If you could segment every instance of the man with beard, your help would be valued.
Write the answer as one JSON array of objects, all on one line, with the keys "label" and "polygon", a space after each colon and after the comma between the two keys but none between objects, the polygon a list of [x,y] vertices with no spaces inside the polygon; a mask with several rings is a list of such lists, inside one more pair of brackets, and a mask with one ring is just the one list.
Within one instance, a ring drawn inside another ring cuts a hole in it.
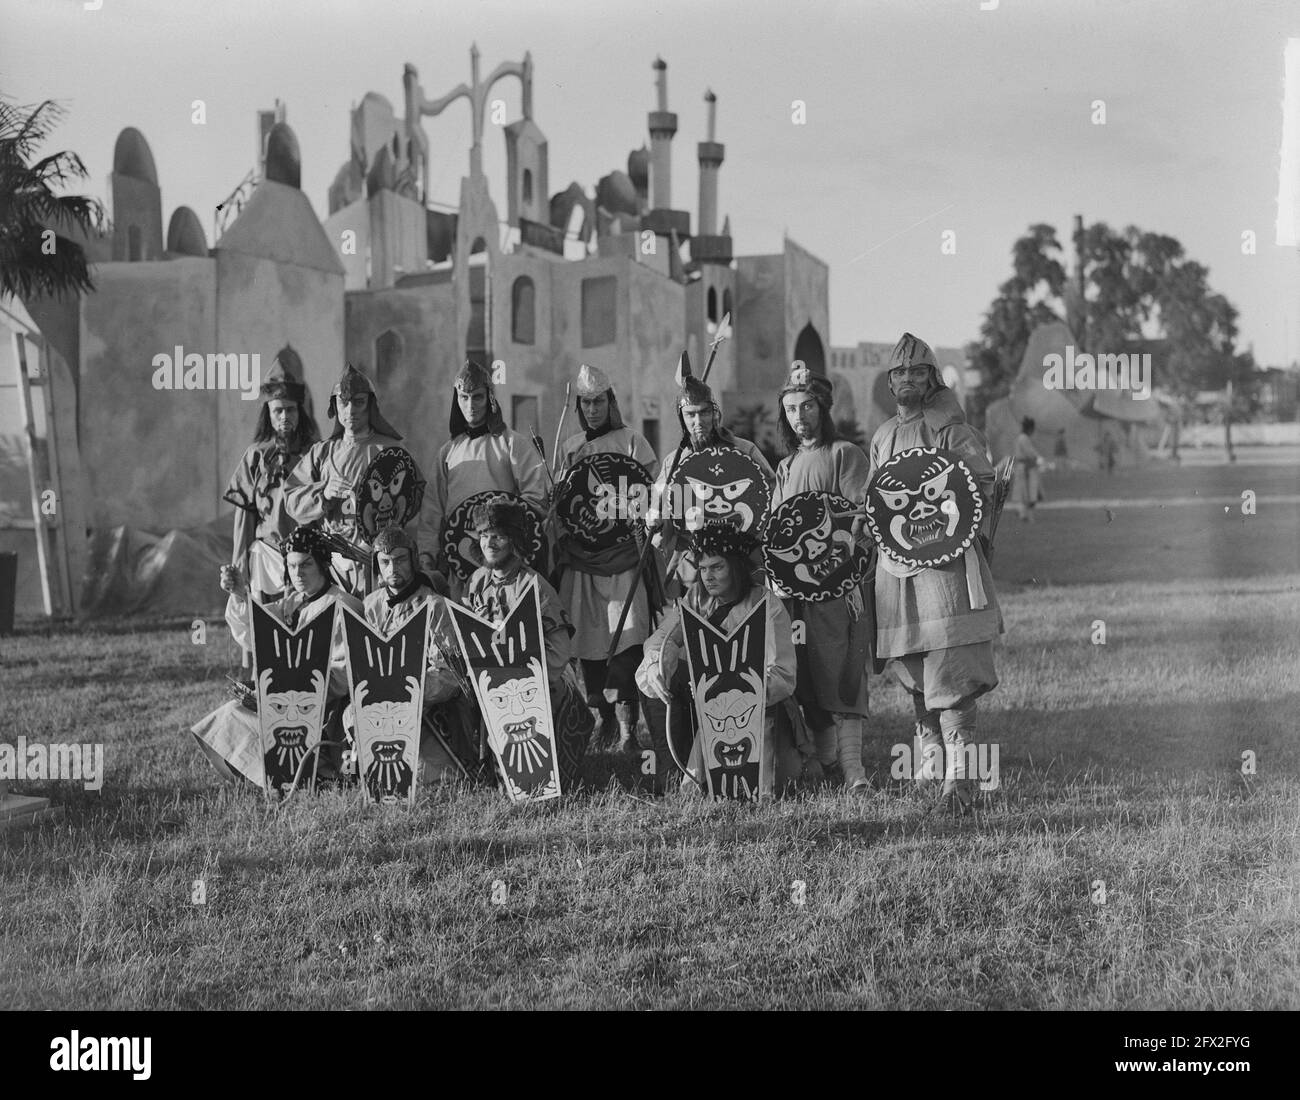
[{"label": "man with beard", "polygon": [[[429,610],[429,668],[436,667],[435,646],[451,644],[454,650],[454,633],[444,598],[447,583],[439,576],[431,577],[419,569],[416,540],[399,528],[391,527],[379,532],[372,547],[372,565],[380,586],[364,600],[364,614],[369,627],[388,636],[427,606]],[[425,781],[455,780],[467,772],[459,761],[473,762],[477,754],[473,711],[462,695],[441,706],[431,696],[441,681],[435,673],[426,671],[424,700],[425,718],[419,753]]]},{"label": "man with beard", "polygon": [[[798,646],[798,685],[795,693],[817,748],[817,757],[825,774],[832,782],[840,778],[851,793],[865,792],[868,788],[862,757],[863,724],[868,713],[868,670],[872,629],[865,585],[854,587],[842,598],[820,601],[790,598],[784,602],[791,620],[804,623],[804,644]],[[869,465],[861,447],[839,437],[831,415],[832,387],[828,379],[812,373],[802,362],[795,363],[779,396],[781,406],[780,439],[786,455],[778,465],[773,511],[787,498],[805,492],[836,494],[858,505],[865,504]],[[859,536],[863,523],[856,521],[854,535]]]},{"label": "man with beard", "polygon": [[[753,538],[732,528],[721,526],[700,531],[695,543],[697,579],[681,602],[726,634],[742,623],[763,597],[766,590],[752,581],[750,559],[756,547]],[[790,620],[778,599],[767,597],[765,667],[763,671],[767,707],[765,723],[766,750],[778,792],[802,773],[802,752],[812,752],[795,708],[787,706],[796,683],[796,661]],[[636,683],[646,697],[647,716],[656,753],[656,794],[665,790],[670,758],[667,745],[666,708],[671,708],[676,728],[686,728],[691,707],[684,636],[679,607],[675,604],[644,644],[644,657],[636,672]],[[702,775],[702,755],[698,738],[686,765],[697,775]],[[699,787],[685,778],[681,789],[693,791]]]},{"label": "man with beard", "polygon": [[[964,813],[973,807],[975,780],[966,774],[967,748],[975,739],[977,699],[997,685],[991,641],[1003,630],[982,534],[967,552],[976,554],[983,606],[975,607],[963,558],[935,568],[908,568],[880,554],[875,577],[877,628],[876,659],[890,659],[900,682],[912,694],[921,762],[915,769],[915,781],[923,790],[933,786],[943,774],[942,796],[954,810]],[[912,448],[938,448],[956,453],[971,468],[985,502],[984,533],[989,530],[995,476],[982,435],[967,424],[959,403],[942,381],[931,346],[907,332],[896,344],[890,359],[888,381],[899,411],[876,431],[869,447],[872,473],[897,453]]]},{"label": "man with beard", "polygon": [[[284,596],[266,607],[292,630],[333,603],[341,603],[359,614],[363,610],[360,600],[341,589],[330,573],[330,552],[314,527],[299,527],[282,542],[283,569],[292,587]],[[192,726],[192,732],[208,760],[225,779],[241,776],[261,788],[265,774],[257,714],[245,708],[239,700],[231,700]],[[322,740],[340,740],[342,704],[347,695],[346,653],[340,610],[335,612],[335,628],[332,642],[326,719],[322,726]],[[221,567],[221,588],[229,593],[225,619],[237,644],[251,656],[252,632],[247,580],[236,566]],[[337,751],[322,758],[322,775],[327,776],[337,768]]]},{"label": "man with beard", "polygon": [[[636,578],[641,551],[632,535],[599,552],[587,549],[563,532],[557,539],[557,565],[561,572],[559,596],[576,630],[573,649],[582,666],[588,705],[598,716],[597,742],[609,744],[617,727],[619,752],[637,750],[635,730],[639,711],[635,672],[642,655],[641,644],[649,632],[651,611],[645,584],[638,584],[619,639],[619,650],[606,665],[606,656]],[[557,469],[560,475],[589,455],[608,453],[627,455],[644,467],[652,483],[659,471],[659,462],[645,437],[623,424],[616,396],[605,373],[584,364],[578,373],[576,410],[583,431],[562,442]]]},{"label": "man with beard", "polygon": [[448,516],[469,497],[492,489],[519,495],[541,524],[546,516],[546,477],[542,460],[526,436],[507,427],[493,389],[491,374],[478,364],[469,360],[456,376],[449,422],[449,439],[440,450],[426,497],[419,526],[419,540],[426,548],[420,562],[428,573],[437,569],[447,574],[453,595],[458,594],[464,586],[443,554],[443,530]]},{"label": "man with beard", "polygon": [[301,359],[288,345],[277,356],[261,386],[262,405],[253,443],[245,452],[222,498],[235,506],[232,563],[248,581],[249,587],[263,602],[280,594],[286,584],[276,547],[296,526],[284,508],[283,482],[305,450],[319,439],[319,431],[305,404],[306,390]]},{"label": "man with beard", "polygon": [[757,463],[770,489],[776,480],[771,467],[756,444],[736,435],[722,425],[722,412],[709,386],[691,373],[689,359],[683,354],[679,389],[675,402],[679,424],[682,430],[682,443],[665,457],[652,490],[650,511],[646,518],[647,529],[655,533],[654,544],[668,559],[667,574],[670,580],[678,578],[681,592],[687,590],[695,581],[694,568],[686,552],[683,516],[666,515],[673,497],[668,490],[668,478],[678,465],[677,452],[683,451],[683,461],[688,453],[719,447],[740,451]]},{"label": "man with beard", "polygon": [[[515,501],[500,501],[476,507],[473,518],[484,563],[472,574],[460,602],[482,618],[501,624],[518,602],[531,579],[536,579],[541,617],[553,723],[557,744],[561,783],[567,791],[578,781],[581,762],[593,723],[575,681],[567,671],[570,659],[573,628],[553,587],[535,570],[525,564],[521,551],[526,541],[526,506]],[[459,660],[454,631],[448,622],[446,632],[452,637],[449,643],[439,639],[426,680],[426,702],[444,702],[465,691],[463,660]]]},{"label": "man with beard", "polygon": [[[363,553],[368,551],[368,542],[359,525],[356,509],[355,491],[375,457],[386,448],[398,444],[402,438],[381,414],[373,387],[365,375],[349,364],[332,390],[328,408],[329,417],[338,420],[330,439],[314,444],[293,469],[286,482],[284,493],[286,511],[300,524],[322,521],[324,531],[347,540]],[[372,581],[365,566],[336,555],[334,567],[350,591],[360,596],[368,593]]]}]

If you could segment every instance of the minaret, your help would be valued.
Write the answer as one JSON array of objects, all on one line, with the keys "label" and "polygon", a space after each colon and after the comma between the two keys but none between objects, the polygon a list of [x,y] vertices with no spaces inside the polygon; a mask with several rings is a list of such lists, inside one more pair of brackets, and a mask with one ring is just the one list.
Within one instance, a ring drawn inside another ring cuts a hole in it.
[{"label": "minaret", "polygon": [[677,115],[668,110],[666,73],[667,65],[661,57],[657,57],[653,65],[656,75],[657,109],[647,114],[652,146],[652,209],[671,210],[671,142],[677,130]]},{"label": "minaret", "polygon": [[704,98],[707,105],[707,140],[697,144],[697,152],[699,168],[699,192],[698,233],[703,236],[715,235],[717,224],[718,170],[723,162],[725,149],[722,144],[715,141],[716,111],[716,95],[709,89]]}]

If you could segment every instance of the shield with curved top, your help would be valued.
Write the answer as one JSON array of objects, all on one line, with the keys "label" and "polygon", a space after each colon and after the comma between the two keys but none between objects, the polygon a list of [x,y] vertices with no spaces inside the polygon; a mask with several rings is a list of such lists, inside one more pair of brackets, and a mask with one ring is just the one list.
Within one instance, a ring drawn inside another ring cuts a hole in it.
[{"label": "shield with curved top", "polygon": [[852,513],[856,507],[850,500],[837,494],[809,491],[788,496],[774,511],[768,523],[764,556],[769,576],[776,591],[784,597],[819,602],[843,597],[866,577],[869,567],[869,557],[865,548],[853,539],[851,514],[836,517],[836,513]]},{"label": "shield with curved top", "polygon": [[556,515],[565,530],[572,535],[583,549],[593,552],[608,550],[634,537],[630,521],[643,515],[651,480],[644,466],[628,455],[617,453],[599,453],[585,456],[566,471],[557,488]]},{"label": "shield with curved top", "polygon": [[[477,506],[499,500],[510,500],[523,504],[523,498],[516,494],[503,491],[485,491],[466,498],[447,517],[442,535],[442,548],[449,566],[464,581],[468,581],[475,570],[484,564],[479,547],[478,537],[473,524],[473,511]],[[525,562],[531,566],[541,559],[544,548],[541,527],[532,511],[525,506],[526,542],[523,552]]]},{"label": "shield with curved top", "polygon": [[679,522],[689,535],[711,524],[726,524],[759,537],[767,520],[771,499],[771,492],[762,470],[750,456],[734,448],[716,447],[691,453],[679,463],[669,490],[676,498],[660,503],[660,511]]},{"label": "shield with curved top", "polygon": [[368,542],[372,542],[380,531],[388,527],[404,527],[416,517],[422,504],[425,484],[411,455],[403,447],[391,446],[380,451],[371,462],[354,491],[355,513],[359,530]]},{"label": "shield with curved top", "polygon": [[975,540],[985,509],[975,476],[968,465],[954,452],[931,448],[914,448],[899,453],[879,467],[868,489],[866,509],[867,528],[885,555],[909,568],[932,568],[958,559]]}]

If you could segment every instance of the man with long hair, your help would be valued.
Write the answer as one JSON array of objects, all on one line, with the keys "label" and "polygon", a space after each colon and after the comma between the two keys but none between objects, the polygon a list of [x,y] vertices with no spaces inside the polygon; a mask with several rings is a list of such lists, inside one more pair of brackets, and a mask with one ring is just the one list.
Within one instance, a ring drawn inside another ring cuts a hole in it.
[{"label": "man with long hair", "polygon": [[[967,774],[967,747],[974,741],[977,699],[997,685],[992,643],[1003,627],[982,537],[976,539],[963,558],[932,568],[906,566],[880,554],[875,577],[875,601],[877,618],[876,660],[888,661],[913,700],[919,751],[913,779],[923,791],[943,780],[942,796],[953,810],[964,813],[973,807],[975,779]],[[896,344],[889,363],[888,383],[899,413],[879,427],[869,445],[872,473],[893,456],[911,448],[936,448],[956,453],[971,468],[985,502],[984,533],[989,530],[995,475],[982,434],[968,424],[958,402],[941,378],[932,347],[908,332]]]},{"label": "man with long hair", "polygon": [[[804,623],[804,644],[797,646],[798,680],[795,695],[814,740],[824,776],[856,793],[868,790],[862,758],[863,727],[868,711],[868,671],[872,630],[869,594],[862,584],[838,599],[815,601],[792,598],[784,600],[790,620]],[[868,459],[859,446],[840,438],[832,418],[832,385],[826,377],[812,373],[803,362],[795,362],[780,393],[779,439],[785,456],[778,465],[773,510],[792,495],[808,492],[835,494],[857,505],[865,504],[868,479]]]},{"label": "man with long hair", "polygon": [[318,428],[311,414],[300,356],[288,345],[279,352],[261,386],[262,403],[253,444],[244,453],[222,498],[235,506],[232,563],[247,580],[248,586],[263,602],[274,597],[287,586],[276,545],[294,529],[295,523],[285,509],[283,488],[286,477],[304,452],[320,438]]}]

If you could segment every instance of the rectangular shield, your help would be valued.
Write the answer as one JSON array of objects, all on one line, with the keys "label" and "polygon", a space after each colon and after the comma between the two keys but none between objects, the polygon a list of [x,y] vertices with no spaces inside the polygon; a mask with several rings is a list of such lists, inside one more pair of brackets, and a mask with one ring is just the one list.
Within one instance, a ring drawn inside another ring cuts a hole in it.
[{"label": "rectangular shield", "polygon": [[264,787],[267,793],[287,793],[292,787],[300,763],[320,742],[329,681],[329,666],[337,605],[331,602],[293,631],[274,614],[253,600],[251,614],[258,715],[265,774]]},{"label": "rectangular shield", "polygon": [[456,633],[505,788],[511,802],[542,801],[560,796],[561,789],[539,596],[535,577],[501,624],[485,619],[455,602],[448,600]]},{"label": "rectangular shield", "polygon": [[726,635],[682,603],[681,615],[704,770],[711,798],[752,801],[772,792],[771,762],[765,748],[765,683],[767,600],[772,597],[765,593],[762,600],[733,631]]},{"label": "rectangular shield", "polygon": [[413,805],[416,793],[428,631],[429,609],[427,605],[387,636],[373,629],[349,607],[342,608],[347,655],[347,665],[361,786],[371,801],[388,804],[403,803]]}]

